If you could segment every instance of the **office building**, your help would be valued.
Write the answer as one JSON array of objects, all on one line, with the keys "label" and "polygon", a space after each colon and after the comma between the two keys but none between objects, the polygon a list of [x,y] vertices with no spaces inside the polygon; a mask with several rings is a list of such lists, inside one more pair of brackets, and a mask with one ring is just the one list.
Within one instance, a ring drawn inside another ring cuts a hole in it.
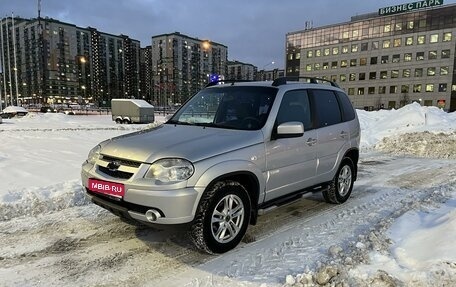
[{"label": "office building", "polygon": [[317,28],[309,27],[301,31],[288,33],[286,37],[286,76],[312,76],[324,78],[337,82],[348,94],[356,108],[374,109],[385,108],[398,108],[410,102],[415,101],[427,106],[436,106],[448,111],[456,111],[456,75],[455,71],[456,15],[456,5],[441,5],[443,1],[433,0],[418,2],[381,8],[378,12],[351,17],[351,21]]},{"label": "office building", "polygon": [[254,81],[257,70],[257,67],[251,64],[245,63],[238,61],[228,61],[227,64],[227,74],[225,78],[231,80],[249,80]]}]

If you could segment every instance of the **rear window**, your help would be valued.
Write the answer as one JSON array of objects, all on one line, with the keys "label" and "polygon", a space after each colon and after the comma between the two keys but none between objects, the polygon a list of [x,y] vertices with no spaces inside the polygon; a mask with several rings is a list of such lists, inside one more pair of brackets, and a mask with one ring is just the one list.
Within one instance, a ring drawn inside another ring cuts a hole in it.
[{"label": "rear window", "polygon": [[348,97],[345,93],[340,92],[336,92],[337,96],[338,96],[339,100],[342,110],[342,115],[343,121],[350,121],[354,119],[355,119],[355,112],[353,107]]},{"label": "rear window", "polygon": [[311,89],[313,90],[309,90],[312,96],[312,101],[315,107],[317,122],[317,127],[324,127],[340,123],[342,120],[342,116],[338,101],[334,92],[330,90]]}]

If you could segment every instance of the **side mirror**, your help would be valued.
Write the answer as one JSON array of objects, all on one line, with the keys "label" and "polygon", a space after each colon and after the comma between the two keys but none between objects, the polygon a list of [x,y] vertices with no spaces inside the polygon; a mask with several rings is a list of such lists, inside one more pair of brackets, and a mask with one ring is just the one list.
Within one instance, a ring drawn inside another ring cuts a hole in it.
[{"label": "side mirror", "polygon": [[304,127],[302,123],[300,122],[287,122],[279,125],[277,128],[276,138],[288,138],[301,137],[304,133]]}]

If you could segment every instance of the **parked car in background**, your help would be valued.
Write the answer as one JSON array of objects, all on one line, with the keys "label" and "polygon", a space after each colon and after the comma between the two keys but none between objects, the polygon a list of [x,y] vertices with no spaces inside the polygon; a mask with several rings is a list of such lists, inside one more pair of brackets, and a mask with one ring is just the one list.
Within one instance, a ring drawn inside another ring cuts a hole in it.
[{"label": "parked car in background", "polygon": [[356,179],[359,154],[360,126],[356,113],[346,93],[334,83],[324,84],[318,79],[310,78],[308,82],[301,82],[296,79],[280,78],[272,82],[235,82],[209,86],[202,90],[183,105],[165,124],[149,130],[143,130],[104,141],[91,150],[86,161],[82,166],[82,183],[93,202],[119,216],[153,224],[189,224],[189,236],[198,248],[209,253],[223,253],[235,247],[242,240],[249,224],[256,224],[257,216],[286,203],[299,199],[307,192],[321,192],[326,202],[339,204],[345,202],[349,197]]},{"label": "parked car in background", "polygon": [[29,113],[28,112],[25,108],[16,106],[9,106],[5,108],[0,115],[3,118],[10,118],[18,116],[19,117],[24,116]]}]

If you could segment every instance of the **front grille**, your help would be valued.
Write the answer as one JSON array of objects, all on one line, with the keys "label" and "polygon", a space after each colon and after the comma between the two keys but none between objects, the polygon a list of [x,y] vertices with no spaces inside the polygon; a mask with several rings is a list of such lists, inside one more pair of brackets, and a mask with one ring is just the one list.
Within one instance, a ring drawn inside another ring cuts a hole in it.
[{"label": "front grille", "polygon": [[109,168],[101,166],[98,166],[99,170],[104,173],[110,176],[115,178],[126,179],[130,179],[133,175],[133,173],[125,172],[117,170],[110,170]]},{"label": "front grille", "polygon": [[102,160],[108,162],[112,162],[116,161],[117,162],[121,165],[126,166],[137,168],[139,168],[141,164],[141,162],[131,161],[132,160],[121,159],[105,155],[102,155]]}]

